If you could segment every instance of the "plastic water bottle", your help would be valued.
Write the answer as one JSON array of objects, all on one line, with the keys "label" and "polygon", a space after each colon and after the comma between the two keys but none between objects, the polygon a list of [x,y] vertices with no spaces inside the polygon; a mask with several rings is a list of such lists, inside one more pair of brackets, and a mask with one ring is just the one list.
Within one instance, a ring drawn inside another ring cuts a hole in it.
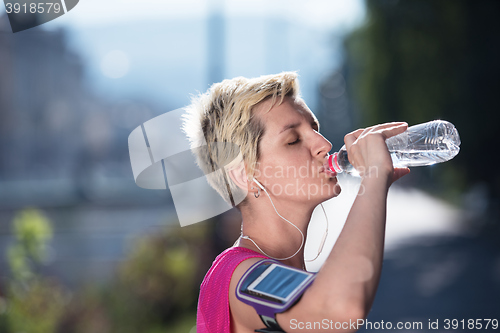
[{"label": "plastic water bottle", "polygon": [[[432,121],[412,126],[402,133],[387,139],[386,143],[390,152],[394,167],[409,167],[430,165],[447,161],[455,157],[459,153],[460,140],[458,132],[452,123],[441,120]],[[348,155],[344,145],[338,152],[329,156],[324,167],[337,173],[345,172],[354,175],[359,175],[348,159]]]}]

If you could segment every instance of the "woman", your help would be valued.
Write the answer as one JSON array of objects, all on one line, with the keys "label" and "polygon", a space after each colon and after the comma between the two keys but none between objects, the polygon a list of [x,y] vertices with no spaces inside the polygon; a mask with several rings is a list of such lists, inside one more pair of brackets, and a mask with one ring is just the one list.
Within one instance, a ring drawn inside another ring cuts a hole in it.
[{"label": "woman", "polygon": [[[324,162],[332,146],[319,132],[319,124],[299,94],[297,74],[290,72],[251,79],[238,78],[213,85],[208,92],[194,99],[187,112],[184,128],[194,148],[209,142],[206,150],[198,150],[198,164],[206,172],[208,181],[224,198],[242,213],[242,234],[233,247],[223,252],[215,261],[201,285],[197,321],[197,332],[252,332],[265,326],[255,309],[239,300],[234,293],[242,275],[254,264],[265,258],[274,258],[283,264],[304,270],[304,240],[313,210],[319,204],[339,194],[340,188],[334,173],[323,168]],[[357,130],[344,137],[350,161],[361,174],[361,190],[354,202],[344,227],[336,243],[314,281],[291,308],[276,315],[275,321],[285,331],[326,332],[324,327],[306,327],[305,323],[332,321],[328,331],[335,327],[334,323],[352,322],[366,317],[375,296],[382,265],[387,193],[392,182],[408,173],[409,169],[394,169],[385,142],[387,138],[405,131],[407,123],[390,123]],[[343,325],[345,331],[355,331],[352,326]],[[232,145],[209,144],[222,142],[236,144]],[[239,155],[234,151],[231,147],[240,147]],[[223,166],[222,172],[213,172]]]}]

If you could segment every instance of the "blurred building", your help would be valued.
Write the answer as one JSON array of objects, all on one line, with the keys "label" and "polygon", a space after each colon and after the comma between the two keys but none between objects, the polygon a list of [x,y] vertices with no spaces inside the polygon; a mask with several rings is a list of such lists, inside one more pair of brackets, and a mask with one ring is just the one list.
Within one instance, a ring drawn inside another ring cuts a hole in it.
[{"label": "blurred building", "polygon": [[[93,95],[87,87],[85,76],[85,64],[79,55],[68,47],[68,35],[65,30],[48,31],[38,27],[13,34],[7,16],[3,14],[0,18],[0,253],[5,254],[13,239],[11,225],[12,219],[18,210],[30,206],[40,207],[51,221],[54,228],[54,238],[51,244],[51,258],[47,270],[69,283],[109,276],[116,262],[122,259],[127,247],[126,240],[151,225],[161,225],[165,220],[165,211],[172,209],[168,191],[146,191],[136,186],[133,179],[128,154],[127,138],[131,130],[152,117],[158,108],[147,101],[129,100],[114,103]],[[0,285],[8,273],[6,258],[4,254],[0,258]],[[146,203],[146,208],[134,209]]]},{"label": "blurred building", "polygon": [[0,19],[0,106],[1,113],[0,178],[49,177],[64,174],[72,160],[69,156],[75,156],[81,145],[81,136],[77,135],[82,118],[82,108],[85,97],[82,81],[82,65],[79,57],[67,49],[64,31],[61,30],[50,32],[39,29],[31,29],[21,33],[13,34],[8,25],[7,15],[3,15]]},{"label": "blurred building", "polygon": [[[107,101],[90,93],[85,81],[85,67],[80,56],[70,49],[67,42],[68,36],[64,30],[47,31],[40,28],[35,28],[12,34],[7,16],[3,15],[0,19],[0,180],[0,205],[4,207],[17,207],[27,205],[50,206],[77,202],[84,200],[104,189],[101,183],[110,175],[128,182],[129,191],[135,191],[128,156],[127,137],[131,129],[152,117],[154,107],[143,101],[132,100],[117,102]],[[121,184],[107,182],[109,188]]]}]

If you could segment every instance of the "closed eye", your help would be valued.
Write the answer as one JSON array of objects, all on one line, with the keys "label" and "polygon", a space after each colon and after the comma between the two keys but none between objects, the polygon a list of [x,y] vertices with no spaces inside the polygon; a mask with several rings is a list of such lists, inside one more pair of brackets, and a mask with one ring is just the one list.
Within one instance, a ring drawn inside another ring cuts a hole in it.
[{"label": "closed eye", "polygon": [[290,145],[292,145],[297,144],[300,140],[300,138],[298,138],[294,141],[287,144]]}]

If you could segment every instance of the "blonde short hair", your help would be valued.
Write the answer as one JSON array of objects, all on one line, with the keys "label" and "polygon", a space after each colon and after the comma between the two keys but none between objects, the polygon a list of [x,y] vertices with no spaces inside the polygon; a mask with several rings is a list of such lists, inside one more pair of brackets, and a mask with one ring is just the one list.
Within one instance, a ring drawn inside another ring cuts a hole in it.
[{"label": "blonde short hair", "polygon": [[[245,169],[249,178],[253,177],[257,161],[259,157],[259,142],[264,133],[265,127],[253,114],[254,108],[260,103],[268,99],[272,100],[271,107],[277,102],[282,103],[285,97],[300,98],[299,86],[296,72],[284,72],[276,75],[268,75],[250,79],[239,77],[213,84],[208,91],[193,98],[184,115],[183,129],[189,139],[192,150],[195,154],[198,165],[206,175],[209,183],[226,201],[234,206],[239,204],[233,201],[234,194],[243,192],[226,174],[223,168],[230,169],[242,161],[245,163]],[[223,172],[213,172],[222,167]]]}]

